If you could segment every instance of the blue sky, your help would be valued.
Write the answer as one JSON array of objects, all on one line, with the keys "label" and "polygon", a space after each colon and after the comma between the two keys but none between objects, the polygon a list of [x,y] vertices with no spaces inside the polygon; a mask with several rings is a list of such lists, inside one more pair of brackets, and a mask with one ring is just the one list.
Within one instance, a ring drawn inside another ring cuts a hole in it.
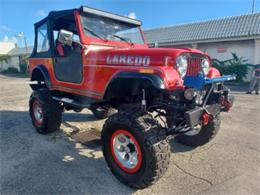
[{"label": "blue sky", "polygon": [[[29,45],[33,45],[34,33],[33,24],[47,15],[49,11],[67,9],[80,7],[81,5],[85,5],[123,15],[131,14],[132,15],[143,21],[143,29],[186,23],[236,15],[251,13],[253,0],[0,0],[0,41],[7,40],[17,41],[19,46],[23,46],[23,41],[15,36],[18,32],[24,32],[27,38]],[[255,11],[260,13],[260,0],[255,0]]]}]

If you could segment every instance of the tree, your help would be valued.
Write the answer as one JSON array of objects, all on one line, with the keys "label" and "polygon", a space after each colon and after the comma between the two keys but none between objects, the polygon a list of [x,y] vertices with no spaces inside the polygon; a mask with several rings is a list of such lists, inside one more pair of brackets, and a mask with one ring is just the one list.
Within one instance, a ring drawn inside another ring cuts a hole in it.
[{"label": "tree", "polygon": [[238,57],[237,54],[231,52],[232,58],[224,61],[216,60],[218,59],[213,59],[213,67],[217,68],[221,73],[223,75],[229,75],[231,74],[236,75],[236,81],[239,82],[244,82],[244,80],[246,77],[248,73],[249,67],[248,69],[249,64],[247,62],[249,61],[243,57]]},{"label": "tree", "polygon": [[0,55],[0,63],[4,63],[3,62],[7,63],[8,62],[7,58],[8,60],[8,55]]}]

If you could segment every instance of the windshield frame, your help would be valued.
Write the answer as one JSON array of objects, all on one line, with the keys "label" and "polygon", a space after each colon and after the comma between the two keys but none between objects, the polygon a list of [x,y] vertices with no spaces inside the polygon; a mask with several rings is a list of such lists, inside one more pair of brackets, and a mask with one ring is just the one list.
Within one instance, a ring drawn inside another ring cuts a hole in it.
[{"label": "windshield frame", "polygon": [[140,47],[147,48],[148,46],[146,40],[145,40],[143,32],[140,26],[137,25],[136,28],[139,31],[143,44],[138,43],[134,43],[128,44],[130,43],[122,40],[110,40],[102,39],[97,37],[93,37],[86,34],[84,30],[84,27],[81,21],[81,17],[88,17],[83,15],[85,15],[85,14],[78,11],[75,13],[77,20],[77,25],[79,30],[80,38],[82,43],[88,45],[94,44],[95,45],[103,45],[123,47]]}]

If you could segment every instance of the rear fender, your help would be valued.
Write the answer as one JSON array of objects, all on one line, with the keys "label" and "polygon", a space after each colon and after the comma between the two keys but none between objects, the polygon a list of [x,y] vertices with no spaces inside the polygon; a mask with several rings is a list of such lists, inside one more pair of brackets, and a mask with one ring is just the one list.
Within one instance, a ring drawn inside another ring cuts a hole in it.
[{"label": "rear fender", "polygon": [[[43,81],[48,89],[49,87],[50,89],[51,85],[50,76],[47,69],[44,65],[40,64],[41,65],[37,65],[32,71],[31,76],[31,81]],[[34,90],[33,84],[31,84],[32,89]]]}]

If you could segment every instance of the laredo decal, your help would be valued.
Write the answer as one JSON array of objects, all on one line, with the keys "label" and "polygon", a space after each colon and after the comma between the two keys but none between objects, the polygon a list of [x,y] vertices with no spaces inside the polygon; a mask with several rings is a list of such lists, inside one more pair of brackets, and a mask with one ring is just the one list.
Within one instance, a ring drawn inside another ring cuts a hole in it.
[{"label": "laredo decal", "polygon": [[106,59],[106,63],[109,64],[121,64],[134,65],[141,66],[141,65],[145,66],[149,66],[150,64],[150,57],[146,56],[133,56],[127,55],[129,56],[123,55],[118,55],[110,56],[108,55]]}]

